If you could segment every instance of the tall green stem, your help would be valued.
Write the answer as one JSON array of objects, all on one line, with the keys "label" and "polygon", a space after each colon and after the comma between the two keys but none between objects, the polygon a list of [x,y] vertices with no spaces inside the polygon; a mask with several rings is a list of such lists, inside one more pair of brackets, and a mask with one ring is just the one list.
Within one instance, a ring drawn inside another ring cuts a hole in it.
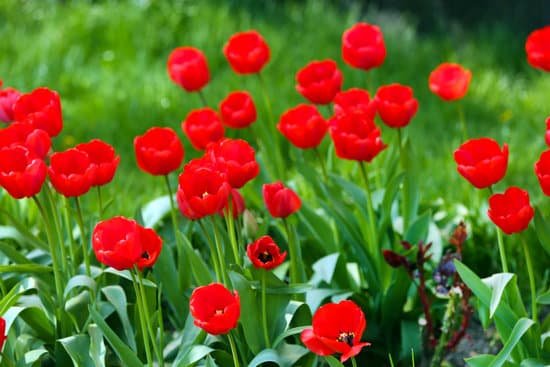
[{"label": "tall green stem", "polygon": [[98,201],[99,209],[99,217],[100,221],[103,216],[103,211],[104,211],[102,198],[101,187],[102,186],[97,186],[96,188]]},{"label": "tall green stem", "polygon": [[352,365],[353,367],[357,367],[357,365],[356,361],[354,357],[351,358]]},{"label": "tall green stem", "polygon": [[538,323],[537,304],[536,293],[537,293],[534,274],[532,261],[529,248],[527,244],[524,239],[521,240],[525,256],[526,263],[529,280],[531,296],[531,300],[532,320]]},{"label": "tall green stem", "polygon": [[233,359],[234,365],[234,367],[240,367],[236,346],[232,336],[231,333],[228,333],[227,336],[229,341]]},{"label": "tall green stem", "polygon": [[241,266],[241,259],[237,240],[235,232],[235,221],[233,215],[232,201],[230,197],[229,202],[229,210],[224,213],[229,238],[233,253],[235,264]]},{"label": "tall green stem", "polygon": [[198,222],[207,240],[207,242],[209,246],[210,251],[210,255],[216,276],[216,280],[219,282],[223,282],[223,280],[220,273],[220,267],[217,252],[215,247],[206,227],[202,221],[203,220],[198,220]]},{"label": "tall green stem", "polygon": [[217,225],[213,216],[211,216],[211,223],[213,227],[214,236],[214,240],[219,259],[220,269],[221,274],[224,285],[229,285],[229,282],[227,272],[227,267],[225,259],[225,255],[218,231]]},{"label": "tall green stem", "polygon": [[464,141],[466,141],[468,138],[468,134],[465,121],[464,112],[462,104],[459,102],[457,103],[457,107],[459,118],[459,120],[461,125],[462,133]]},{"label": "tall green stem", "polygon": [[58,246],[60,250],[61,260],[61,270],[64,272],[68,272],[69,277],[73,275],[69,268],[68,263],[65,245],[63,239],[60,222],[50,187],[47,185],[45,185],[45,189],[46,195],[51,212],[51,218],[52,216],[57,239],[58,239]]},{"label": "tall green stem", "polygon": [[290,283],[292,284],[301,283],[305,282],[305,274],[302,267],[301,269],[299,265],[303,264],[301,250],[298,243],[294,237],[293,231],[287,219],[283,217],[283,221],[287,235],[289,252],[290,258]]},{"label": "tall green stem", "polygon": [[75,203],[77,211],[77,220],[80,231],[81,243],[83,254],[84,264],[85,262],[86,274],[91,277],[91,272],[89,255],[88,250],[87,236],[85,230],[80,201],[78,195],[75,198]]},{"label": "tall green stem", "polygon": [[130,270],[130,274],[132,278],[132,282],[134,290],[136,296],[137,310],[141,328],[142,332],[142,337],[144,345],[147,361],[149,367],[153,367],[153,360],[149,342],[148,334],[148,330],[144,316],[144,311],[142,303],[142,299],[140,289],[134,273]]},{"label": "tall green stem", "polygon": [[202,90],[199,90],[198,93],[200,99],[202,104],[203,104],[203,107],[207,107],[208,105],[208,103]]},{"label": "tall green stem", "polygon": [[403,233],[406,233],[410,221],[409,214],[409,205],[410,207],[409,198],[409,187],[408,178],[407,174],[411,174],[407,172],[408,168],[408,158],[405,151],[403,146],[402,135],[402,129],[398,127],[397,131],[398,135],[398,141],[400,156],[400,160],[402,169],[406,174],[403,185],[402,196],[402,207],[403,229]]},{"label": "tall green stem", "polygon": [[69,252],[71,261],[72,269],[73,274],[76,270],[77,266],[76,261],[77,261],[76,256],[77,251],[76,246],[77,246],[73,235],[72,226],[70,220],[70,213],[69,211],[70,207],[68,199],[65,197],[63,197],[64,203],[64,223],[67,231],[67,235],[70,241]]},{"label": "tall green stem", "polygon": [[322,172],[325,182],[328,182],[328,175],[326,165],[324,160],[320,152],[319,151],[318,147],[314,147],[316,148],[313,148],[315,154],[318,160],[321,167]]},{"label": "tall green stem", "polygon": [[[366,166],[365,162],[361,161],[360,164],[360,171],[364,181],[367,195],[367,208],[369,219],[370,245],[373,251],[378,246],[378,242],[377,238],[378,236],[376,228],[376,220],[375,213],[372,200],[372,194],[367,173]],[[371,255],[375,255],[374,253]]]},{"label": "tall green stem", "polygon": [[266,289],[266,275],[267,271],[263,270],[262,273],[261,295],[262,309],[262,316],[263,330],[266,348],[271,348],[269,337],[267,318],[267,312]]},{"label": "tall green stem", "polygon": [[[156,337],[151,320],[149,309],[147,301],[145,294],[145,289],[143,284],[143,280],[141,272],[139,269],[135,268],[137,275],[140,292],[141,301],[143,308],[144,318],[147,328],[151,342],[153,346],[154,353],[155,353],[160,367],[164,367],[164,362],[162,352],[162,348],[159,348],[159,344],[157,342]],[[158,312],[160,313],[162,312],[162,308],[159,307]]]}]

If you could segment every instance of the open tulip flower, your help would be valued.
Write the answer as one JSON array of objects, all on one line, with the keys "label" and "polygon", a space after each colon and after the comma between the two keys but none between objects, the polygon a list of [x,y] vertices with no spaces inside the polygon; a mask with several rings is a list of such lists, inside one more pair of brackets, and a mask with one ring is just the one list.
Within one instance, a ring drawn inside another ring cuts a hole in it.
[{"label": "open tulip flower", "polygon": [[272,216],[278,218],[285,218],[289,216],[300,209],[301,205],[301,200],[295,192],[289,188],[284,186],[282,182],[276,182],[269,184],[264,184],[262,190],[265,205]]},{"label": "open tulip flower", "polygon": [[334,116],[329,122],[330,135],[333,141],[337,156],[344,159],[370,162],[383,150],[388,146],[382,141],[380,129],[375,124],[372,118],[364,111],[356,110],[346,113]]},{"label": "open tulip flower", "polygon": [[470,139],[462,144],[454,153],[454,159],[457,164],[457,169],[460,174],[473,185],[478,189],[486,188],[500,181],[506,173],[509,153],[507,143],[501,148],[495,140],[488,138]]},{"label": "open tulip flower", "polygon": [[1,89],[2,85],[2,80],[0,80],[0,121],[7,123],[14,121],[14,109],[15,103],[21,94],[19,91],[13,88],[7,88]]},{"label": "open tulip flower", "polygon": [[220,216],[224,216],[231,211],[232,216],[235,220],[237,218],[245,211],[246,207],[243,196],[241,194],[237,189],[231,188],[230,194],[226,203],[224,207],[220,210],[218,212]]},{"label": "open tulip flower", "polygon": [[327,104],[331,103],[335,96],[341,89],[343,81],[343,76],[335,61],[328,59],[329,60],[315,61],[311,62],[297,72],[296,77],[296,89],[301,95],[312,103],[317,104]]},{"label": "open tulip flower", "polygon": [[259,173],[259,166],[255,158],[255,151],[245,140],[239,139],[223,139],[208,146],[206,154],[227,174],[227,180],[232,187],[237,189],[242,187],[248,182],[256,177]]},{"label": "open tulip flower", "polygon": [[528,192],[517,187],[510,187],[502,194],[494,194],[489,199],[489,203],[488,216],[504,233],[509,234],[520,232],[526,229],[534,215],[534,211],[530,204],[529,196]]},{"label": "open tulip flower", "polygon": [[550,196],[550,149],[541,154],[540,158],[535,164],[535,171],[538,181],[543,192],[546,196]]},{"label": "open tulip flower", "polygon": [[220,104],[219,109],[223,125],[233,128],[238,129],[246,128],[256,121],[257,113],[254,102],[250,94],[244,91],[234,91],[229,94]]},{"label": "open tulip flower", "polygon": [[166,175],[178,169],[183,161],[184,155],[184,148],[179,138],[173,129],[165,127],[151,127],[144,135],[138,136],[134,139],[134,149],[138,165],[143,171],[152,175]]},{"label": "open tulip flower", "polygon": [[13,113],[15,121],[23,121],[31,123],[34,127],[46,131],[52,137],[57,136],[61,131],[63,127],[63,122],[60,97],[57,92],[44,87],[34,89],[31,93],[24,94],[19,97],[15,104]]},{"label": "open tulip flower", "polygon": [[525,48],[527,55],[527,60],[531,66],[545,71],[550,73],[550,25],[533,31],[526,40]]},{"label": "open tulip flower", "polygon": [[377,110],[380,117],[387,126],[394,128],[401,128],[407,126],[418,110],[418,102],[414,97],[412,88],[396,83],[380,87],[377,92],[375,98]]},{"label": "open tulip flower", "polygon": [[221,284],[217,283],[213,283],[209,285],[199,287],[193,290],[190,299],[190,312],[194,319],[194,324],[208,333],[214,335],[226,334],[236,327],[240,316],[240,300],[237,291],[232,292]]},{"label": "open tulip flower", "polygon": [[260,72],[270,59],[270,50],[268,45],[260,33],[254,30],[242,32],[236,33],[229,38],[223,49],[223,53],[233,70],[238,74],[252,74]]},{"label": "open tulip flower", "polygon": [[283,113],[277,126],[278,130],[295,146],[301,149],[315,148],[320,144],[328,129],[328,125],[326,121],[314,105],[301,104],[293,108],[289,109]]},{"label": "open tulip flower", "polygon": [[45,158],[51,147],[51,140],[49,135],[43,130],[37,129],[31,124],[27,122],[12,122],[7,128],[0,130],[0,147],[8,147],[14,145],[23,145],[39,158]]},{"label": "open tulip flower", "polygon": [[47,167],[43,160],[31,152],[27,147],[20,145],[13,145],[8,147],[0,148],[0,185],[13,197],[17,199],[27,197],[31,197],[39,193],[47,176]]},{"label": "open tulip flower", "polygon": [[220,118],[215,110],[208,108],[197,109],[190,112],[182,123],[181,125],[182,129],[195,149],[200,150],[205,150],[209,143],[215,142],[223,138],[224,134],[224,130]]},{"label": "open tulip flower", "polygon": [[53,153],[51,157],[48,173],[50,180],[55,189],[61,194],[67,197],[75,197],[80,196],[88,192],[91,188],[94,177],[95,166],[92,163],[87,153],[76,148],[72,148],[65,151]]},{"label": "open tulip flower", "polygon": [[362,310],[352,301],[346,300],[338,303],[330,303],[320,307],[313,316],[312,324],[312,328],[305,329],[301,334],[301,340],[309,350],[318,355],[322,356],[326,356],[334,354],[341,354],[340,360],[343,362],[359,354],[363,347],[370,345],[368,342],[361,342],[362,336],[366,328],[366,319]]},{"label": "open tulip flower", "polygon": [[176,84],[188,92],[200,91],[210,80],[210,75],[207,60],[204,54],[199,50],[193,47],[178,47],[171,52],[168,59],[167,68],[170,79]]},{"label": "open tulip flower", "polygon": [[271,270],[277,267],[284,262],[287,254],[286,252],[281,252],[279,247],[270,236],[263,236],[247,246],[247,255],[254,267],[267,270]]},{"label": "open tulip flower", "polygon": [[78,144],[75,148],[84,152],[87,153],[94,171],[92,178],[92,186],[101,186],[111,182],[114,177],[117,168],[120,161],[120,157],[116,155],[114,148],[110,145],[98,139],[94,139],[87,143]]},{"label": "open tulip flower", "polygon": [[432,71],[429,77],[429,87],[432,92],[445,101],[451,101],[463,98],[466,94],[473,74],[467,69],[458,64],[450,63],[444,63],[439,65],[436,69]]},{"label": "open tulip flower", "polygon": [[342,57],[347,64],[355,68],[362,69],[366,71],[378,67],[383,64],[386,56],[386,50],[382,31],[378,26],[360,22],[344,32],[342,36]]},{"label": "open tulip flower", "polygon": [[374,119],[376,114],[376,106],[374,100],[371,99],[368,91],[358,88],[353,88],[337,93],[333,101],[334,105],[334,115],[340,115],[357,110],[364,112],[370,119]]}]

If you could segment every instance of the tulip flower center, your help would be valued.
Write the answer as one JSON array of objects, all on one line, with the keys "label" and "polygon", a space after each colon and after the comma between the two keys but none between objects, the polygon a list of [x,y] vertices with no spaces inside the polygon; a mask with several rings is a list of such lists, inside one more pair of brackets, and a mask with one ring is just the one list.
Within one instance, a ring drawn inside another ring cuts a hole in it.
[{"label": "tulip flower center", "polygon": [[354,332],[341,332],[339,336],[337,340],[337,341],[346,343],[347,344],[350,346],[353,346],[353,340],[355,336]]},{"label": "tulip flower center", "polygon": [[215,311],[215,315],[222,315],[224,314],[224,310],[222,309],[218,309]]},{"label": "tulip flower center", "polygon": [[206,191],[201,194],[201,199],[206,199],[204,198],[208,197],[209,193]]},{"label": "tulip flower center", "polygon": [[258,259],[264,264],[272,261],[273,259],[272,255],[267,251],[264,251],[258,255]]},{"label": "tulip flower center", "polygon": [[141,258],[149,260],[148,259],[150,258],[148,252],[147,253],[146,251],[142,253]]}]

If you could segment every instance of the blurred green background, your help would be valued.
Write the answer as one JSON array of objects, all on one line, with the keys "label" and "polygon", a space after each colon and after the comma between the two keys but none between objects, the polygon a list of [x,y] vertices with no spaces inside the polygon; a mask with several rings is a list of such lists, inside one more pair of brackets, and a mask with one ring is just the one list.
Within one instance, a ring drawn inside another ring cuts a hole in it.
[{"label": "blurred green background", "polygon": [[[197,155],[183,136],[179,125],[189,111],[200,106],[198,95],[185,93],[169,81],[165,67],[170,50],[181,45],[192,45],[204,50],[209,60],[213,80],[204,91],[210,105],[215,107],[230,90],[245,89],[252,91],[260,112],[259,124],[267,124],[257,78],[236,76],[224,60],[221,49],[233,32],[254,28],[263,34],[272,49],[272,58],[264,72],[276,117],[304,99],[294,90],[294,73],[312,59],[335,58],[345,74],[344,87],[366,87],[373,95],[379,85],[397,81],[412,86],[420,103],[419,111],[408,130],[421,170],[422,202],[433,202],[441,197],[448,203],[469,205],[472,189],[456,172],[451,153],[461,142],[456,103],[444,103],[428,91],[427,80],[430,71],[442,61],[459,62],[473,71],[473,79],[469,93],[461,103],[464,108],[470,137],[489,136],[510,145],[509,173],[498,191],[511,184],[527,187],[537,201],[542,199],[532,168],[544,146],[544,119],[550,112],[550,76],[528,67],[523,49],[526,36],[532,29],[542,26],[550,11],[546,1],[516,2],[508,1],[464,2],[395,0],[370,2],[340,1],[206,1],[192,0],[154,1],[39,1],[1,0],[0,6],[0,77],[6,85],[27,91],[43,84],[60,92],[66,128],[55,142],[56,149],[64,149],[82,141],[98,137],[114,144],[122,158],[120,171],[108,189],[115,200],[111,212],[132,215],[137,206],[161,194],[163,187],[158,180],[139,171],[136,166],[132,146],[133,138],[155,124],[174,127],[186,142],[187,159]],[[381,68],[368,73],[352,69],[343,63],[340,56],[341,32],[359,20],[380,25],[385,35],[388,57]],[[395,132],[384,128],[383,139],[391,144],[396,139]],[[290,148],[289,159],[294,157],[294,150]]]}]

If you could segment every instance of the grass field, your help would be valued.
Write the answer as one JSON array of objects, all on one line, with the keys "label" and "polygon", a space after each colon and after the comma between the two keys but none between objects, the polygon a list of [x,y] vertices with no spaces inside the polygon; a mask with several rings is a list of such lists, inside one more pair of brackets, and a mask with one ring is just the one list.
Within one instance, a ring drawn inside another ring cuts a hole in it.
[{"label": "grass field", "polygon": [[[233,74],[223,57],[221,50],[228,37],[236,31],[255,28],[263,34],[271,46],[272,59],[264,73],[276,115],[303,100],[294,89],[294,73],[311,59],[335,58],[345,74],[344,87],[364,86],[372,92],[384,83],[399,82],[412,86],[420,103],[419,112],[408,130],[422,171],[423,201],[431,201],[443,196],[447,202],[460,202],[468,199],[467,190],[471,190],[456,173],[451,153],[461,142],[456,104],[443,103],[430,93],[427,86],[428,73],[439,63],[447,60],[460,62],[473,71],[473,80],[469,94],[463,101],[470,136],[490,136],[510,145],[510,163],[506,183],[529,187],[536,197],[541,198],[532,167],[544,147],[544,119],[549,113],[550,77],[528,67],[523,50],[525,35],[512,33],[503,27],[467,30],[453,23],[444,34],[418,35],[415,29],[416,16],[370,10],[362,12],[359,7],[339,8],[322,1],[293,2],[177,1],[65,2],[4,0],[0,5],[0,77],[8,85],[27,91],[44,84],[61,93],[66,127],[55,143],[56,149],[64,149],[78,142],[97,137],[114,144],[122,157],[121,170],[108,190],[116,197],[112,211],[130,216],[138,205],[160,194],[163,187],[154,179],[136,169],[132,146],[133,138],[153,125],[172,126],[182,135],[179,125],[189,110],[201,106],[198,96],[184,93],[169,81],[165,68],[168,53],[178,45],[193,45],[205,51],[209,60],[213,80],[204,91],[209,103],[213,107],[231,90],[242,88],[251,90],[261,111],[263,107],[258,81],[254,77],[244,78]],[[340,39],[342,31],[358,20],[379,24],[384,31],[388,52],[386,63],[379,69],[367,74],[347,67],[340,58]],[[383,136],[389,142],[395,140],[395,133],[386,129]],[[186,141],[187,157],[197,155]]]}]

